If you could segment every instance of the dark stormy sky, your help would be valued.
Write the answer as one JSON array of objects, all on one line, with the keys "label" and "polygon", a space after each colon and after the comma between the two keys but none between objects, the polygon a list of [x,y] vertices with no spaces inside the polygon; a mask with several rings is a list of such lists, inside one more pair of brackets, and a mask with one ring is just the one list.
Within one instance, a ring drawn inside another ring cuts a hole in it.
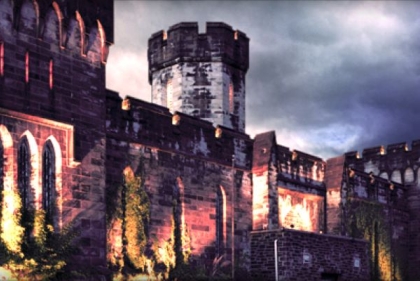
[{"label": "dark stormy sky", "polygon": [[107,87],[119,92],[122,97],[129,95],[148,101],[152,100],[147,77],[147,41],[151,34],[182,21],[199,21],[200,32],[205,32],[205,21],[222,21],[246,33],[250,40],[250,66],[246,82],[246,132],[252,137],[261,132],[276,130],[277,143],[325,158],[336,156],[345,152],[375,146],[420,139],[420,1],[378,2],[360,2],[328,1],[324,2],[236,1],[221,2],[215,1],[123,1],[115,0],[115,44],[111,48],[107,69]]}]

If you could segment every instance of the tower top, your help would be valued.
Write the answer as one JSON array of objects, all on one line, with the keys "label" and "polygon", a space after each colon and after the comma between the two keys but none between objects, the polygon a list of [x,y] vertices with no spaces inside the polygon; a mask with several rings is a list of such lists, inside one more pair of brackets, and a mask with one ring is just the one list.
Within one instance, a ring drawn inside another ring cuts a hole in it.
[{"label": "tower top", "polygon": [[[73,18],[77,10],[83,20],[86,29],[86,33],[89,33],[91,27],[97,27],[97,20],[99,20],[106,34],[106,41],[110,44],[114,43],[114,0],[38,0],[34,1],[38,9],[40,20],[44,19],[52,4],[56,2],[63,17],[63,22],[64,26],[68,25],[71,18]],[[14,0],[13,5],[15,14],[19,12],[21,7],[25,2],[25,0]],[[17,18],[18,14],[13,17]]]},{"label": "tower top", "polygon": [[151,83],[152,73],[157,70],[182,62],[223,62],[245,72],[249,69],[249,39],[246,34],[238,30],[233,30],[231,26],[222,22],[206,22],[206,32],[202,34],[198,33],[198,22],[182,22],[172,26],[166,31],[162,30],[153,34],[150,38],[148,44],[149,78],[149,83]]}]

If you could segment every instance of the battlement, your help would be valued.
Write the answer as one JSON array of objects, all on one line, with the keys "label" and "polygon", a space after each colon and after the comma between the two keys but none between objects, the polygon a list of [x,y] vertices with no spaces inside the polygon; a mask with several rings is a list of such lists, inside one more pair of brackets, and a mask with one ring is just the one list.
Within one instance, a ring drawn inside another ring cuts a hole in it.
[{"label": "battlement", "polygon": [[318,188],[325,189],[324,182],[324,178],[326,163],[321,158],[296,150],[291,150],[287,147],[278,145],[277,150],[279,170],[279,181],[284,183],[278,185],[284,185],[285,182],[297,186],[304,186],[310,188]]},{"label": "battlement", "polygon": [[407,189],[403,184],[376,176],[372,173],[367,173],[360,170],[349,168],[347,171],[348,184],[346,187],[348,196],[351,198],[372,201],[384,204],[392,205],[402,209],[406,208],[405,194]]},{"label": "battlement", "polygon": [[231,26],[220,22],[208,22],[206,25],[206,33],[199,34],[197,22],[183,22],[172,26],[166,31],[160,31],[153,34],[149,40],[148,45],[149,77],[149,81],[151,84],[152,73],[157,70],[182,62],[200,62],[221,61],[245,72],[249,69],[249,39],[246,34],[238,30],[233,30]]},{"label": "battlement", "polygon": [[345,153],[346,157],[349,159],[371,159],[372,157],[385,156],[392,156],[393,154],[408,153],[415,153],[420,152],[420,140],[415,140],[411,142],[411,149],[407,142],[403,142],[391,144],[372,147],[363,149],[361,156],[357,151],[352,151]]},{"label": "battlement", "polygon": [[[46,55],[46,51],[51,52],[57,52],[85,59],[89,63],[93,64],[107,61],[108,49],[113,42],[113,0],[108,0],[99,2],[83,1],[60,1],[36,0],[32,1],[26,0],[18,0],[14,1],[0,1],[0,21],[2,28],[0,35],[0,41],[21,45],[29,51],[38,44],[38,49],[46,48],[42,51]],[[20,34],[20,40],[16,43],[15,31]]]},{"label": "battlement", "polygon": [[[168,108],[144,101],[131,97],[126,97],[123,101],[116,92],[107,91],[107,117],[106,125],[108,137],[122,140],[126,143],[136,143],[160,149],[166,151],[181,154],[190,157],[208,159],[206,160],[227,166],[232,166],[232,155],[235,155],[235,167],[242,169],[249,170],[251,166],[251,151],[253,142],[248,135],[220,126],[215,128],[210,122],[189,116],[189,115],[178,112],[171,114]],[[115,143],[112,145],[119,145]]]},{"label": "battlement", "polygon": [[396,182],[410,185],[418,181],[417,176],[417,168],[419,164],[420,154],[420,140],[416,140],[411,143],[411,149],[408,144],[409,143],[404,142],[368,148],[364,149],[361,156],[357,151],[352,151],[345,154],[346,164],[348,167],[369,173],[372,172],[375,176],[379,176],[385,179],[389,179]]}]

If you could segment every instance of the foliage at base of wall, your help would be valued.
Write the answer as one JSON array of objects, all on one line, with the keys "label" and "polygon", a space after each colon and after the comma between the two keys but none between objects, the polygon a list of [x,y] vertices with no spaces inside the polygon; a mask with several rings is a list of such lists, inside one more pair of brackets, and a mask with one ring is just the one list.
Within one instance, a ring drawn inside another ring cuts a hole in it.
[{"label": "foliage at base of wall", "polygon": [[351,237],[364,239],[370,242],[371,262],[371,280],[406,280],[406,271],[404,267],[406,263],[407,252],[392,238],[393,232],[393,227],[391,219],[389,219],[389,206],[372,201],[349,199],[346,205],[346,212],[348,214],[346,225],[346,231]]},{"label": "foliage at base of wall", "polygon": [[6,272],[12,277],[17,280],[48,280],[54,278],[59,278],[60,274],[66,273],[66,266],[76,248],[71,244],[77,233],[69,226],[65,228],[59,233],[55,232],[53,226],[46,222],[45,210],[27,210],[25,216],[22,216],[22,206],[20,196],[14,191],[3,191],[3,200],[1,206],[1,218],[0,267],[1,271]]}]

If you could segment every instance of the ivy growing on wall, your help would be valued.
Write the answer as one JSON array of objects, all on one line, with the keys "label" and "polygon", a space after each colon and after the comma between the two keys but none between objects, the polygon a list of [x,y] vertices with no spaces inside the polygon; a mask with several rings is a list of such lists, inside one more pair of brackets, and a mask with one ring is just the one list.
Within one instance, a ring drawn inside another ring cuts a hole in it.
[{"label": "ivy growing on wall", "polygon": [[402,268],[406,255],[403,249],[394,243],[396,242],[392,240],[393,231],[392,221],[389,218],[389,210],[386,205],[373,201],[369,201],[352,199],[348,199],[346,206],[346,213],[348,214],[346,226],[346,232],[353,237],[367,240],[370,244],[371,262],[371,280],[405,280],[404,270]]},{"label": "ivy growing on wall", "polygon": [[124,172],[124,181],[122,185],[113,190],[110,190],[107,195],[107,212],[108,236],[108,262],[111,269],[124,277],[135,275],[139,273],[151,273],[152,262],[145,254],[148,242],[147,237],[147,228],[149,223],[150,205],[147,193],[144,189],[141,177],[135,176],[131,169],[127,168]]}]

